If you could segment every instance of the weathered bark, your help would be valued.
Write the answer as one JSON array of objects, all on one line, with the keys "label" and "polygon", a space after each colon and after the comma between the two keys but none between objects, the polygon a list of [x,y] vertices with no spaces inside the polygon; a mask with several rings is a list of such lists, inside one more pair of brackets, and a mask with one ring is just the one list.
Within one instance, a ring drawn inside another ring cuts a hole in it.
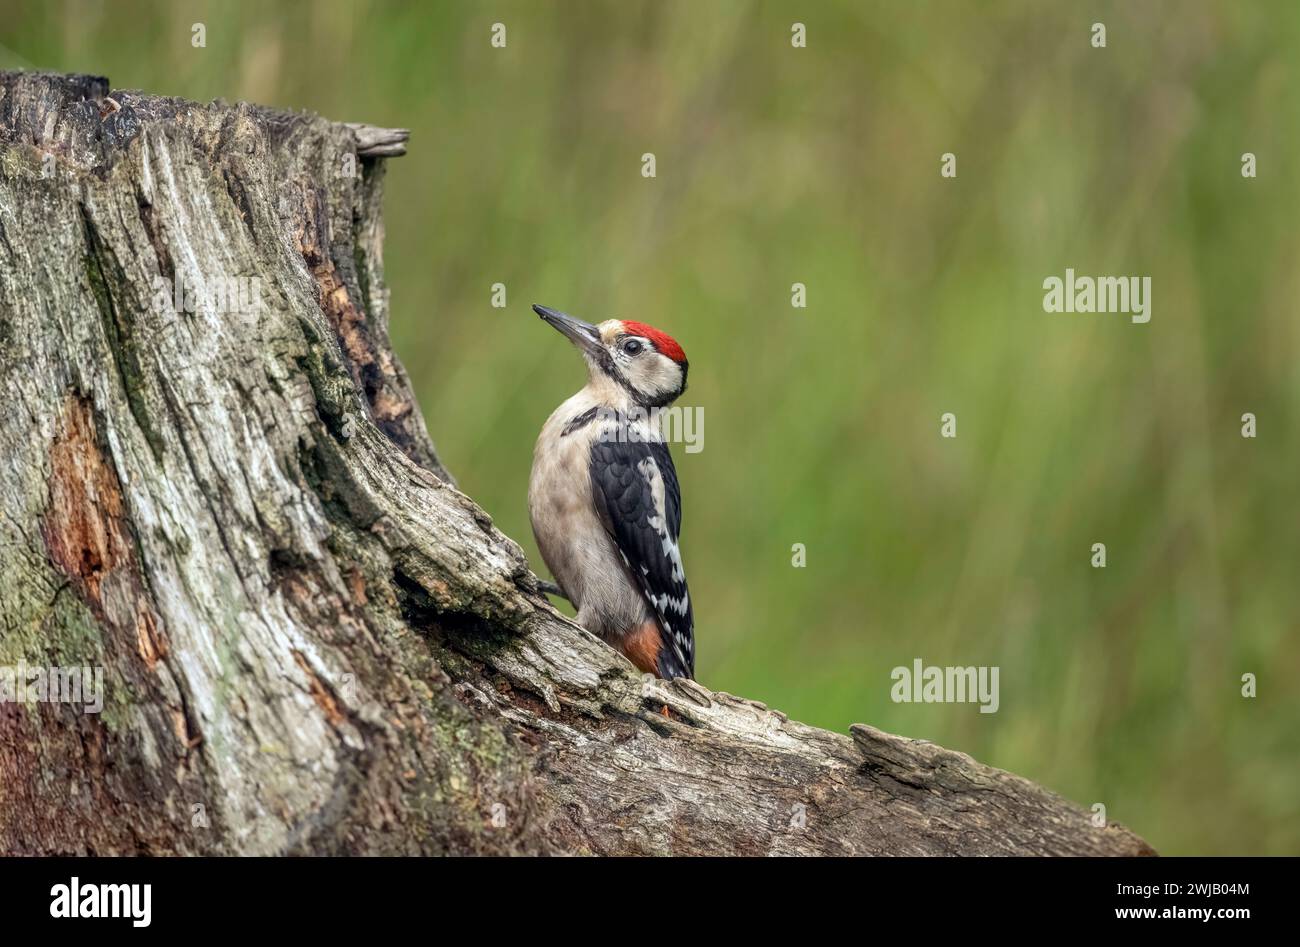
[{"label": "weathered bark", "polygon": [[[204,105],[110,89],[95,77],[0,73],[0,466],[0,665],[103,666],[107,705],[98,716],[65,703],[0,704],[0,851],[30,853],[308,853],[449,852],[967,854],[1139,854],[1151,849],[1121,826],[1093,827],[1087,812],[1029,782],[933,745],[855,725],[850,736],[809,728],[761,705],[690,684],[643,681],[621,657],[552,609],[518,548],[445,475],[389,341],[380,248],[383,159],[404,153],[404,134],[245,105]],[[230,276],[261,279],[261,307],[247,314],[200,302],[193,313],[158,304],[158,279],[200,287]]]}]

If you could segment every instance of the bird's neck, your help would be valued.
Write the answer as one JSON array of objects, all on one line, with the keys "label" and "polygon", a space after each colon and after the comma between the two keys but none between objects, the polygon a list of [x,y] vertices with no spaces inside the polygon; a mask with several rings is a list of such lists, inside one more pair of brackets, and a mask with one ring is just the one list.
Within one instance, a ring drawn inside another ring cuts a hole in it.
[{"label": "bird's neck", "polygon": [[627,414],[637,411],[639,407],[631,392],[616,380],[602,373],[593,373],[589,378],[587,384],[580,394],[590,405],[609,412]]},{"label": "bird's neck", "polygon": [[568,402],[573,411],[585,411],[594,408],[605,423],[631,424],[649,429],[657,439],[662,436],[661,409],[652,408],[638,402],[626,388],[613,379],[603,378],[591,378],[587,385]]}]

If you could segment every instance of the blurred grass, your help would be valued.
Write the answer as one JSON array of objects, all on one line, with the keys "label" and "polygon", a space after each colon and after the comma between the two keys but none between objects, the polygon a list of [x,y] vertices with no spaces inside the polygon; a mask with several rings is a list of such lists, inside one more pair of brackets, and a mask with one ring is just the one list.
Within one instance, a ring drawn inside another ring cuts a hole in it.
[{"label": "blurred grass", "polygon": [[[410,154],[389,164],[386,253],[395,346],[410,372],[441,454],[463,486],[539,564],[524,500],[533,439],[547,413],[582,382],[579,361],[527,308],[538,301],[590,318],[631,317],[665,328],[684,344],[693,364],[686,404],[705,408],[704,452],[675,451],[685,495],[685,554],[696,606],[700,679],[711,687],[759,698],[807,722],[843,730],[854,720],[937,741],[1028,776],[1132,826],[1164,853],[1300,853],[1300,591],[1296,502],[1300,158],[1300,8],[1292,2],[1000,3],[763,3],[617,2],[377,3],[1,2],[0,67],[106,73],[117,87],[310,109],[333,118],[412,128]],[[1123,316],[1044,314],[1041,281],[1071,266],[1079,273],[1153,277],[1153,321],[1136,327]],[[919,657],[930,664],[1000,665],[1002,709],[890,703],[890,669]],[[1259,179],[1240,178],[1241,152],[1258,154]],[[794,18],[808,24],[808,49],[788,45]],[[939,439],[939,415],[958,415],[958,439]],[[1243,411],[1259,416],[1258,440],[1238,436]],[[1107,543],[1109,568],[1089,567],[1091,543]],[[1091,22],[1107,23],[1108,48],[1090,48]],[[808,284],[808,309],[788,305],[794,281]],[[939,177],[940,154],[957,154],[958,178]],[[508,309],[490,308],[492,283],[508,285]],[[640,155],[657,154],[658,178],[640,178]],[[1242,699],[1239,677],[1258,674],[1259,697]],[[494,21],[508,26],[507,49],[488,45]],[[190,47],[191,23],[206,23],[207,48]],[[808,545],[807,569],[790,567],[794,542]]]}]

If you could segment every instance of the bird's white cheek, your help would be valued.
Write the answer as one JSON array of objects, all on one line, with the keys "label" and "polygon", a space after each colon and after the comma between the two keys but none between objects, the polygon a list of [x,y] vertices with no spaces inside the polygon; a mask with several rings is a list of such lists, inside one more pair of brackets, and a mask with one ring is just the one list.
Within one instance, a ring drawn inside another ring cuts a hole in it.
[{"label": "bird's white cheek", "polygon": [[679,386],[680,373],[674,366],[651,362],[644,365],[641,369],[638,387],[652,395],[661,395],[676,391]]}]

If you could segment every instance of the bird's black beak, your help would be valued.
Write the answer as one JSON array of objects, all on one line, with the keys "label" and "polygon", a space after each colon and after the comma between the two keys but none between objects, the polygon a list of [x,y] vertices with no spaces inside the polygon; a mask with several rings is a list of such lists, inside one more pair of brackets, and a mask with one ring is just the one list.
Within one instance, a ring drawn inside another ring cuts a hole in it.
[{"label": "bird's black beak", "polygon": [[599,331],[596,326],[544,306],[533,305],[533,308],[541,318],[568,338],[584,353],[593,354],[603,349]]}]

